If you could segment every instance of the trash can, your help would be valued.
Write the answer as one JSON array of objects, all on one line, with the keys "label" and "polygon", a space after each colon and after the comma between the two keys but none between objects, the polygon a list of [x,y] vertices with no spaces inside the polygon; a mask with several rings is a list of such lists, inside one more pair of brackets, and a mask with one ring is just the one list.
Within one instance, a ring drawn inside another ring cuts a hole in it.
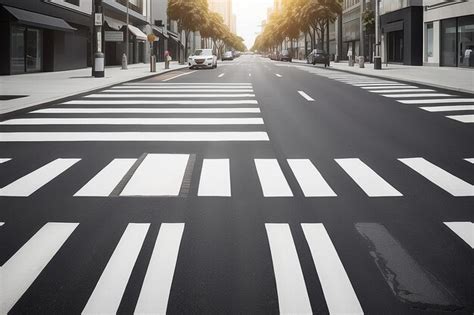
[{"label": "trash can", "polygon": [[359,68],[365,68],[365,64],[364,66],[365,61],[364,58],[365,60],[364,56],[359,56],[359,61],[358,59],[359,64]]},{"label": "trash can", "polygon": [[103,77],[105,76],[104,61],[104,54],[101,52],[96,52],[94,55],[94,69],[93,76],[96,77]]}]

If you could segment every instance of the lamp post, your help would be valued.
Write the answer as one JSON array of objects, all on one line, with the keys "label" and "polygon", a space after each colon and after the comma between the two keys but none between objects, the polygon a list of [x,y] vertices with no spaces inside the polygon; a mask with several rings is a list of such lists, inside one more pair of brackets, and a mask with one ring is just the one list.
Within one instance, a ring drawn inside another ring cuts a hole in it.
[{"label": "lamp post", "polygon": [[375,46],[376,50],[374,58],[374,69],[379,70],[382,68],[381,58],[380,53],[380,44],[379,23],[380,18],[379,7],[379,1],[375,0]]},{"label": "lamp post", "polygon": [[126,29],[125,33],[126,41],[126,47],[124,55],[122,57],[122,68],[123,70],[127,70],[128,69],[128,65],[129,47],[129,0],[126,0]]}]

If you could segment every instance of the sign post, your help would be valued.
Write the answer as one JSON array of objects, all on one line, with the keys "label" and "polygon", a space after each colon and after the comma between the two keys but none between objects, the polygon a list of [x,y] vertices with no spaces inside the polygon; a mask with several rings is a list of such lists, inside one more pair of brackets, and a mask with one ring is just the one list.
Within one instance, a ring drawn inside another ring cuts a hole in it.
[{"label": "sign post", "polygon": [[93,28],[93,42],[94,60],[92,68],[92,77],[105,77],[105,63],[102,44],[103,40],[102,31],[103,20],[102,5],[102,0],[94,0],[93,15],[93,21],[94,19]]}]

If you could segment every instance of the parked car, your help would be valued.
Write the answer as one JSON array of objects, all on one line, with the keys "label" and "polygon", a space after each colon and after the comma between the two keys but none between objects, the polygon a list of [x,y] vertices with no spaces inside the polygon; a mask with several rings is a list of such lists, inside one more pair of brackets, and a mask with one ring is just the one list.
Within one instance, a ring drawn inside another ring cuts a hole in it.
[{"label": "parked car", "polygon": [[273,60],[279,60],[280,56],[280,53],[278,52],[272,52],[270,55],[270,59]]},{"label": "parked car", "polygon": [[283,61],[285,61],[292,62],[292,58],[288,50],[283,50],[279,56],[278,60]]},{"label": "parked car", "polygon": [[213,53],[212,49],[197,49],[188,59],[188,64],[190,69],[197,68],[216,68],[217,66],[217,56],[213,54]]},{"label": "parked car", "polygon": [[314,64],[312,65],[319,64],[324,64],[325,67],[329,66],[330,62],[329,54],[327,54],[324,50],[318,49],[314,49],[307,57],[307,63]]},{"label": "parked car", "polygon": [[232,60],[234,59],[233,52],[231,51],[227,51],[223,54],[222,59],[222,61],[227,60]]}]

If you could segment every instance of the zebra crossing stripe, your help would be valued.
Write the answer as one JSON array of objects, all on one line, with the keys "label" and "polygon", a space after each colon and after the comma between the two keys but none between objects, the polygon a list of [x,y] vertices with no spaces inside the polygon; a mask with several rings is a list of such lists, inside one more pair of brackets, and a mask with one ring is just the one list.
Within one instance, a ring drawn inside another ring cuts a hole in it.
[{"label": "zebra crossing stripe", "polygon": [[147,270],[134,313],[137,314],[166,314],[170,291],[173,279],[181,241],[185,225],[184,223],[162,223],[160,229]]},{"label": "zebra crossing stripe", "polygon": [[332,242],[323,224],[319,223],[303,223],[301,225],[311,252],[313,260],[318,276],[320,280],[323,292],[328,308],[330,314],[363,314],[362,308],[342,263]]},{"label": "zebra crossing stripe", "polygon": [[465,242],[472,248],[474,249],[474,223],[472,222],[444,222],[445,225],[449,228],[459,237]]},{"label": "zebra crossing stripe", "polygon": [[247,108],[242,108],[50,108],[37,110],[31,113],[38,114],[102,114],[111,113],[113,114],[118,113],[139,114],[143,113],[158,114],[168,114],[170,113],[175,114],[206,113],[221,113],[225,114],[230,113],[261,113],[260,109],[255,107]]},{"label": "zebra crossing stripe", "polygon": [[46,224],[34,235],[0,268],[0,275],[2,292],[0,295],[0,314],[7,314],[26,291],[53,257],[63,245],[68,238],[78,225],[80,223],[68,223],[50,222]]},{"label": "zebra crossing stripe", "polygon": [[468,196],[474,196],[474,186],[455,176],[435,165],[423,158],[403,158],[398,160],[405,164],[436,185],[452,195],[457,197]]},{"label": "zebra crossing stripe", "polygon": [[434,92],[434,90],[432,89],[383,89],[379,90],[375,89],[377,90],[370,90],[370,92],[375,93],[404,93],[408,92],[412,93],[427,92]]},{"label": "zebra crossing stripe", "polygon": [[0,158],[0,164],[7,162],[11,160],[11,158]]},{"label": "zebra crossing stripe", "polygon": [[312,163],[307,159],[287,159],[288,163],[298,182],[306,198],[307,197],[333,197],[337,196],[336,194],[324,179],[320,173]]},{"label": "zebra crossing stripe", "polygon": [[279,165],[277,159],[255,159],[254,161],[261,186],[263,193],[264,197],[292,197],[293,194]]},{"label": "zebra crossing stripe", "polygon": [[446,97],[451,96],[453,95],[442,93],[421,93],[417,94],[383,94],[382,96],[389,98],[409,98],[428,97]]},{"label": "zebra crossing stripe", "polygon": [[177,82],[169,83],[162,83],[158,82],[154,83],[148,82],[137,82],[135,83],[125,83],[122,85],[128,85],[132,86],[139,85],[162,86],[188,86],[186,85],[193,86],[203,85],[218,86],[250,86],[253,84],[248,82],[220,83],[207,83],[203,82],[197,83],[175,83]]},{"label": "zebra crossing stripe", "polygon": [[312,310],[304,278],[295,246],[290,229],[288,224],[278,224],[266,223],[265,226],[268,238],[273,265],[274,272],[278,297],[279,310],[280,314],[312,314]]},{"label": "zebra crossing stripe", "polygon": [[159,95],[159,93],[174,93],[172,92],[187,93],[191,92],[200,93],[211,93],[209,92],[215,93],[244,92],[250,93],[251,91],[253,94],[254,90],[252,89],[203,89],[205,88],[197,89],[135,89],[113,89],[102,91],[108,93],[155,93]]},{"label": "zebra crossing stripe", "polygon": [[18,119],[12,119],[0,122],[0,125],[263,125],[264,123],[262,118],[20,118]]},{"label": "zebra crossing stripe", "polygon": [[0,226],[3,226],[5,223],[6,222],[0,222]]},{"label": "zebra crossing stripe", "polygon": [[466,158],[463,160],[465,160],[473,164],[474,164],[474,158]]},{"label": "zebra crossing stripe", "polygon": [[[59,158],[20,178],[8,185],[0,189],[0,196],[23,197],[27,197],[65,171],[81,159],[67,158]],[[2,138],[1,134],[0,138]]]},{"label": "zebra crossing stripe", "polygon": [[353,85],[361,87],[380,86],[398,86],[402,87],[407,86],[407,84],[399,83],[393,82],[395,83],[358,83]]},{"label": "zebra crossing stripe", "polygon": [[415,90],[419,89],[419,88],[415,86],[396,85],[378,86],[380,85],[375,86],[371,85],[369,86],[365,86],[365,85],[363,86],[359,86],[363,89],[370,90],[380,90],[395,89],[393,90],[404,89]]},{"label": "zebra crossing stripe", "polygon": [[453,111],[461,111],[474,110],[474,105],[453,105],[449,106],[437,106],[419,107],[422,109],[430,112],[434,112]]},{"label": "zebra crossing stripe", "polygon": [[467,123],[474,123],[474,114],[470,114],[472,115],[454,115],[446,116],[446,117],[460,122]]},{"label": "zebra crossing stripe", "polygon": [[111,89],[118,90],[134,89],[135,90],[146,89],[150,89],[158,91],[165,90],[180,91],[184,89],[193,90],[199,91],[203,89],[224,90],[230,90],[228,89],[236,90],[240,90],[253,89],[253,87],[247,85],[241,86],[243,85],[235,86],[222,86],[204,85],[194,86],[196,85],[186,86],[179,86],[173,85],[157,86],[142,84],[143,85],[127,86],[117,86],[111,87]]},{"label": "zebra crossing stripe", "polygon": [[258,105],[258,100],[192,100],[70,100],[61,104],[70,105]]},{"label": "zebra crossing stripe", "polygon": [[187,164],[189,159],[189,154],[148,154],[132,176],[120,195],[123,196],[178,196],[180,191]]},{"label": "zebra crossing stripe", "polygon": [[150,224],[146,223],[129,223],[99,279],[85,307],[81,314],[115,314],[118,308],[136,260],[141,249]]},{"label": "zebra crossing stripe", "polygon": [[232,94],[158,94],[99,94],[92,94],[84,96],[86,98],[107,98],[111,99],[116,98],[154,98],[158,99],[163,98],[177,98],[181,99],[190,98],[244,98],[255,97],[255,94],[245,93],[234,93]]},{"label": "zebra crossing stripe", "polygon": [[230,172],[229,159],[204,159],[201,171],[201,175],[199,183],[198,196],[214,196],[231,197],[231,189]]},{"label": "zebra crossing stripe", "polygon": [[376,197],[399,196],[403,195],[393,187],[381,177],[374,171],[358,158],[347,158],[343,159],[337,159],[335,160],[344,170],[359,186],[369,197]]},{"label": "zebra crossing stripe", "polygon": [[405,104],[435,104],[440,103],[438,104],[451,103],[470,103],[474,102],[474,98],[445,98],[443,99],[432,99],[412,100],[396,100],[399,102]]},{"label": "zebra crossing stripe", "polygon": [[98,173],[85,185],[77,192],[73,195],[76,196],[101,197],[106,197],[110,195],[114,189],[136,161],[136,159],[114,159],[104,168]]}]

